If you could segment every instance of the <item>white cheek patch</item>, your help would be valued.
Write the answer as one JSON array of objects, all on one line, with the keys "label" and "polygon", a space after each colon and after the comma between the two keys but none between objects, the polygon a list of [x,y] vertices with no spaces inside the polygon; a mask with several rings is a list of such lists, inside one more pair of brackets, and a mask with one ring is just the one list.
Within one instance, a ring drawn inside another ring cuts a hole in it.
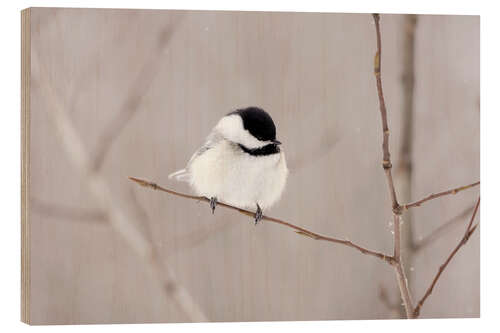
[{"label": "white cheek patch", "polygon": [[260,148],[265,146],[271,142],[267,141],[261,141],[257,139],[253,136],[246,130],[242,130],[239,135],[240,140],[236,142],[239,143],[246,147],[251,149]]},{"label": "white cheek patch", "polygon": [[270,143],[270,141],[260,141],[253,136],[248,131],[243,128],[243,121],[239,115],[230,115],[222,118],[216,126],[216,130],[224,136],[228,140],[242,145],[248,148],[253,149],[262,147]]}]

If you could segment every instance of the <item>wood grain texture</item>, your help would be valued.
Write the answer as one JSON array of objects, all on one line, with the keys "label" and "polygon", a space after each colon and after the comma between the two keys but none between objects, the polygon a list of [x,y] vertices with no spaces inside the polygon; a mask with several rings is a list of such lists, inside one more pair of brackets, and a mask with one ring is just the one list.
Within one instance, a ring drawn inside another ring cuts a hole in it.
[{"label": "wood grain texture", "polygon": [[[245,217],[220,209],[213,216],[207,206],[136,188],[127,178],[133,175],[188,193],[186,185],[168,180],[167,175],[183,166],[220,117],[234,108],[251,105],[261,106],[272,114],[292,171],[282,200],[266,214],[294,221],[305,221],[308,229],[349,239],[385,253],[391,251],[390,215],[385,180],[380,164],[380,123],[373,73],[374,28],[370,14],[346,14],[31,8],[31,54],[31,71],[23,71],[23,81],[31,77],[32,90],[23,90],[23,187],[29,170],[29,188],[23,189],[23,221],[30,221],[31,233],[23,232],[23,251],[32,250],[23,253],[23,304],[29,300],[30,316],[23,305],[23,320],[36,324],[175,322],[187,320],[175,304],[162,296],[153,274],[106,222],[107,218],[72,166],[50,124],[51,105],[39,87],[50,82],[89,154],[99,152],[107,130],[127,107],[134,107],[104,153],[98,168],[123,211],[132,216],[176,276],[211,321],[366,319],[387,318],[391,315],[378,299],[378,285],[395,286],[392,271],[372,258],[361,256],[351,249],[322,244],[267,223],[254,227]],[[416,36],[412,198],[418,197],[479,179],[479,18],[470,16],[420,16]],[[422,317],[479,317],[479,237],[473,237],[449,266],[422,311]],[[382,24],[384,84],[394,166],[401,160],[403,88],[401,84],[404,16],[384,15]],[[412,212],[415,236],[424,235],[475,202],[478,188],[445,200],[432,202]],[[436,250],[445,256],[460,235],[452,232],[440,243],[418,253],[412,266],[416,293],[421,295],[443,258],[436,258]]]},{"label": "wood grain texture", "polygon": [[22,92],[21,97],[21,320],[26,323],[30,323],[30,267],[30,234],[29,211],[29,193],[30,163],[30,98],[31,52],[31,32],[30,17],[31,11],[29,8],[21,11],[21,88]]}]

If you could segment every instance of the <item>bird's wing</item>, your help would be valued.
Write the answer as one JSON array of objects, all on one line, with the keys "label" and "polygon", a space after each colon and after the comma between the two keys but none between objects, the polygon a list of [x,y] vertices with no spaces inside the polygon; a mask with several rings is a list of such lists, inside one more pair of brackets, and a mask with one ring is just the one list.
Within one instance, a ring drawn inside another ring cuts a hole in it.
[{"label": "bird's wing", "polygon": [[168,176],[170,178],[174,178],[180,181],[188,181],[190,176],[189,173],[190,166],[194,160],[200,156],[213,147],[222,140],[223,140],[223,136],[221,134],[214,130],[209,135],[206,139],[204,144],[194,153],[188,162],[186,168],[177,171],[173,173]]},{"label": "bird's wing", "polygon": [[219,133],[216,131],[212,131],[206,139],[204,144],[195,152],[188,162],[187,165],[186,169],[189,169],[190,164],[197,158],[213,147],[221,141],[223,140],[223,136]]}]

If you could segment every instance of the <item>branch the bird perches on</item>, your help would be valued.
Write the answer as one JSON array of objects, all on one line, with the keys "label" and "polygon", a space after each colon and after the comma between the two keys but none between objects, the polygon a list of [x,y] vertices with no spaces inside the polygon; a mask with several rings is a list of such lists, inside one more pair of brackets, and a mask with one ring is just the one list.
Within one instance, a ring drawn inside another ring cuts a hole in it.
[{"label": "branch the bird perches on", "polygon": [[[375,257],[397,268],[397,262],[394,256],[389,255],[368,249],[354,243],[348,240],[336,238],[319,234],[281,219],[276,218],[264,215],[261,221],[267,221],[285,226],[291,228],[297,233],[315,240],[322,240],[347,246],[358,250],[363,254]],[[128,178],[141,186],[190,200],[199,201],[210,203],[210,199],[202,196],[195,196],[179,192],[165,188],[150,181],[134,177]],[[446,263],[442,270],[438,271],[438,275],[433,281],[432,288],[428,291],[423,299],[419,303],[415,309],[411,308],[412,317],[419,315],[420,308],[432,291],[432,289],[445,267],[460,247],[464,245],[470,236],[475,230],[477,225],[467,228],[467,240],[460,243]],[[218,202],[218,207],[222,207],[236,211],[242,214],[253,218],[255,213],[251,211],[220,202]],[[479,200],[475,208],[471,221],[473,221],[479,205]],[[452,189],[441,193],[454,194]],[[461,189],[468,189],[474,186],[462,186]],[[435,199],[444,195],[432,197]],[[469,222],[470,227],[472,222]]]},{"label": "branch the bird perches on", "polygon": [[[293,229],[298,234],[309,237],[315,240],[321,240],[341,244],[356,249],[364,254],[376,257],[391,264],[391,256],[362,247],[350,241],[322,235],[311,231],[283,220],[264,215],[261,220],[283,225]],[[210,199],[202,196],[195,196],[182,193],[165,188],[160,186],[155,183],[145,180],[133,177],[129,177],[129,179],[142,186],[167,193],[177,196],[198,201],[204,201],[210,204]],[[254,218],[255,212],[233,206],[219,201],[216,206],[226,208],[237,211],[242,214]]]},{"label": "branch the bird perches on", "polygon": [[[391,265],[395,266],[397,263],[393,256],[365,248],[350,241],[323,235],[313,232],[307,229],[277,218],[267,216],[263,215],[262,221],[267,221],[285,226],[291,228],[297,233],[315,240],[322,240],[347,246],[358,250],[363,254],[378,258]],[[183,193],[168,189],[149,181],[133,177],[128,178],[141,186],[166,193],[183,198],[210,203],[210,199],[202,196],[196,196]],[[218,207],[222,207],[236,211],[253,219],[255,212],[239,208],[222,202],[218,202]],[[467,239],[475,231],[477,224],[473,227],[468,229]],[[431,290],[419,304],[418,308],[419,310],[426,298],[430,295]],[[473,218],[474,220],[479,203],[479,201],[474,211]],[[418,311],[414,309],[411,311],[418,316]],[[452,194],[452,190],[446,191],[448,194]],[[433,282],[433,286],[437,281],[438,277]],[[464,245],[466,242],[462,242],[460,246]],[[461,188],[471,188],[472,186],[464,187]],[[441,269],[438,275],[441,275],[442,271]],[[458,250],[457,248],[454,252],[455,254]]]}]

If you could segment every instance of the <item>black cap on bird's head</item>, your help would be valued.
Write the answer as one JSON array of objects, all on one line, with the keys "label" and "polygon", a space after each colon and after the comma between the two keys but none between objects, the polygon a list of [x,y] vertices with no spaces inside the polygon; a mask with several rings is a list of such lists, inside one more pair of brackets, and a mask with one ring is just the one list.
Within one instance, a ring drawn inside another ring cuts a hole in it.
[{"label": "black cap on bird's head", "polygon": [[279,145],[282,144],[276,138],[276,127],[270,115],[262,109],[257,107],[248,107],[235,110],[219,120],[214,130],[227,140],[240,146],[243,151],[256,155],[266,155],[280,153]]},{"label": "black cap on bird's head", "polygon": [[242,120],[244,129],[248,131],[252,135],[260,141],[270,141],[276,144],[280,144],[280,142],[276,140],[276,128],[274,123],[271,117],[267,112],[260,108],[256,107],[248,107],[246,108],[239,109],[228,114],[229,115],[239,115]]}]

